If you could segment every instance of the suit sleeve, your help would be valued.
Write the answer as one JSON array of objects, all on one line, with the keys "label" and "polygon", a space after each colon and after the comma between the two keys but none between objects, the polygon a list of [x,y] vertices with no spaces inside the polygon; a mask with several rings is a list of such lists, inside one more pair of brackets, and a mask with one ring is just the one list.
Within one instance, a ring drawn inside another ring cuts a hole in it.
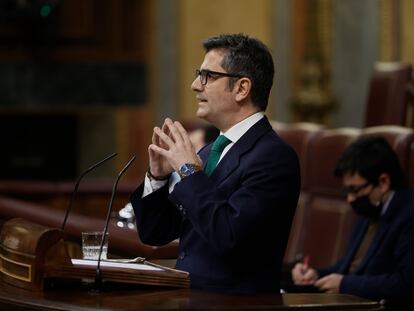
[{"label": "suit sleeve", "polygon": [[181,215],[168,199],[168,184],[148,195],[142,198],[144,184],[143,182],[131,196],[130,200],[135,213],[139,236],[143,243],[151,245],[164,245],[179,237],[180,233],[182,219]]},{"label": "suit sleeve", "polygon": [[321,278],[332,273],[338,273],[340,268],[341,267],[342,267],[344,260],[344,258],[343,258],[339,260],[335,263],[335,264],[326,268],[324,268],[316,269],[320,278]]},{"label": "suit sleeve", "polygon": [[342,281],[340,289],[341,293],[351,294],[365,297],[373,299],[380,299],[392,297],[395,298],[411,298],[414,292],[414,221],[412,218],[410,222],[406,222],[396,242],[395,255],[394,255],[398,262],[388,269],[391,270],[387,273],[376,275],[345,275]]}]

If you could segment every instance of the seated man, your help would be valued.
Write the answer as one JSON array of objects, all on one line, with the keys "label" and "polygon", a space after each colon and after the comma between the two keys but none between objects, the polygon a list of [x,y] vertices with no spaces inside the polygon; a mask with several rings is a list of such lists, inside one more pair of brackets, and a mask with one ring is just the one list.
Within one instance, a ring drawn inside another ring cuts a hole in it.
[{"label": "seated man", "polygon": [[389,299],[396,301],[409,300],[414,293],[414,192],[403,188],[404,184],[404,177],[397,156],[384,138],[376,137],[368,137],[357,140],[345,151],[336,166],[335,175],[341,177],[347,193],[347,199],[352,207],[361,217],[355,229],[345,256],[333,266],[322,269],[315,269],[308,266],[304,263],[297,263],[292,270],[292,280],[297,285],[312,285],[321,291],[329,293],[346,293],[376,300]]}]

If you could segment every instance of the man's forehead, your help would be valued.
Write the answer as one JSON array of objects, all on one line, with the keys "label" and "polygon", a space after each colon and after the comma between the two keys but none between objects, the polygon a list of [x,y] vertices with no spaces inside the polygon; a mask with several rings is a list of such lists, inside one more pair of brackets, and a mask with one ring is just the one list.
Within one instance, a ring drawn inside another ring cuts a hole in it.
[{"label": "man's forehead", "polygon": [[224,50],[220,49],[213,49],[206,53],[202,64],[200,67],[202,69],[207,69],[212,70],[223,69],[221,65],[222,63],[223,58],[225,54]]}]

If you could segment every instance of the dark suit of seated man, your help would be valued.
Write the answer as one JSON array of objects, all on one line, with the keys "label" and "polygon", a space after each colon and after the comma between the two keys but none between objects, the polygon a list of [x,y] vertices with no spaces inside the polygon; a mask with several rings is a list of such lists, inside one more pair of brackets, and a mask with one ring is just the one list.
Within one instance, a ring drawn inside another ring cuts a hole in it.
[{"label": "dark suit of seated man", "polygon": [[333,266],[317,270],[300,263],[296,264],[292,271],[292,279],[296,285],[313,285],[321,291],[331,293],[344,293],[377,300],[385,299],[394,303],[412,299],[414,292],[414,191],[404,189],[404,177],[397,156],[385,140],[379,137],[368,137],[359,139],[350,146],[344,153],[337,164],[335,174],[343,179],[348,201],[352,207],[361,217],[355,229],[345,256]]},{"label": "dark suit of seated man", "polygon": [[187,133],[180,123],[167,118],[162,128],[155,127],[152,142],[149,148],[149,168],[144,183],[133,193],[131,200],[136,216],[139,235],[143,242],[152,245],[162,245],[180,237],[180,250],[176,268],[190,272],[192,288],[218,291],[247,292],[279,291],[280,271],[291,224],[299,195],[300,181],[298,161],[296,154],[273,130],[263,112],[266,108],[274,74],[273,60],[267,48],[259,41],[243,35],[222,35],[210,38],[204,42],[205,58],[192,84],[198,102],[197,115],[220,129],[221,134],[214,144],[207,145],[197,155]]}]

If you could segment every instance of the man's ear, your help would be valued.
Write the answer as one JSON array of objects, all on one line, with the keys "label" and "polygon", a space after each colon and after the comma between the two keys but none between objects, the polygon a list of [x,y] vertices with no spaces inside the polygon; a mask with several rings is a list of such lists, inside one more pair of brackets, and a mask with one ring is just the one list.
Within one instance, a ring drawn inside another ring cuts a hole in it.
[{"label": "man's ear", "polygon": [[249,96],[251,89],[252,83],[250,79],[245,77],[243,77],[237,81],[235,86],[236,96],[235,98],[237,102],[241,102],[242,101]]},{"label": "man's ear", "polygon": [[391,180],[389,174],[385,173],[382,173],[379,177],[379,186],[382,192],[384,193],[390,190],[391,188]]}]

